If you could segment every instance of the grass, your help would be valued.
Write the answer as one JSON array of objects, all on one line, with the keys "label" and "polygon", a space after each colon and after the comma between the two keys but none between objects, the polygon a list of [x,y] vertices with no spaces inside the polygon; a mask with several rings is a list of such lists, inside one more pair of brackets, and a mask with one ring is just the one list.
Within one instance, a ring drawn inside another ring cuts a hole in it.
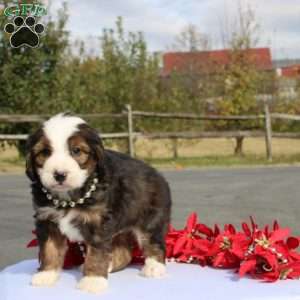
[{"label": "grass", "polygon": [[[231,139],[212,139],[190,140],[183,140],[178,142],[178,152],[180,157],[176,159],[172,158],[173,154],[171,141],[167,140],[154,140],[138,139],[135,144],[137,156],[142,158],[149,163],[158,168],[168,168],[177,169],[197,167],[214,167],[219,166],[223,167],[242,166],[254,166],[259,165],[263,166],[282,165],[289,165],[300,164],[300,140],[296,139],[273,139],[273,161],[269,162],[265,156],[265,143],[263,138],[249,138],[244,140],[244,156],[234,156],[232,153],[234,152],[235,140]],[[7,146],[5,150],[0,151],[0,172],[24,173],[24,169],[25,163],[24,159],[20,159],[16,148]],[[125,150],[114,146],[115,150]]]},{"label": "grass", "polygon": [[[260,165],[264,166],[281,165],[291,165],[300,164],[300,154],[296,155],[274,157],[272,162],[269,162],[265,157],[261,156],[248,155],[246,156],[215,156],[193,157],[181,157],[176,159],[170,158],[161,158],[143,159],[148,163],[158,168],[169,168],[176,169],[204,167],[214,167],[221,166],[225,167],[244,166],[255,166]],[[24,172],[25,163],[24,159],[10,158],[0,158],[0,172]]]},{"label": "grass", "polygon": [[285,156],[275,156],[271,163],[263,156],[248,155],[246,156],[218,156],[190,157],[182,157],[175,159],[168,158],[164,158],[146,159],[147,162],[156,167],[161,168],[172,168],[179,169],[196,167],[214,167],[221,166],[225,167],[244,166],[255,166],[259,165],[263,166],[284,165],[293,165],[300,164],[300,154],[295,155]]},{"label": "grass", "polygon": [[[253,166],[264,166],[287,165],[293,165],[300,164],[300,154],[295,155],[283,156],[275,156],[272,162],[270,162],[263,156],[248,155],[246,156],[215,156],[193,157],[181,157],[176,159],[170,158],[161,158],[143,159],[148,163],[158,168],[177,169],[207,167],[218,167]],[[9,172],[14,173],[20,173],[24,172],[25,164],[24,159],[10,158],[0,158],[0,172],[5,173]]]},{"label": "grass", "polygon": [[25,165],[25,161],[24,159],[13,157],[15,158],[1,158],[0,156],[0,173],[19,173],[24,172]]}]

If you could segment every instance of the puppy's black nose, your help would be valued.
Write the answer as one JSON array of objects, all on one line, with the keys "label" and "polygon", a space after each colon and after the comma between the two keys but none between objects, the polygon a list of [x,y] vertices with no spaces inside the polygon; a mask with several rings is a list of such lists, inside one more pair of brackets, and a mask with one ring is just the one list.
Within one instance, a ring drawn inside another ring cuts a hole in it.
[{"label": "puppy's black nose", "polygon": [[55,171],[53,177],[54,175],[54,178],[57,182],[61,184],[62,183],[64,182],[67,176],[68,175],[64,172],[61,172]]}]

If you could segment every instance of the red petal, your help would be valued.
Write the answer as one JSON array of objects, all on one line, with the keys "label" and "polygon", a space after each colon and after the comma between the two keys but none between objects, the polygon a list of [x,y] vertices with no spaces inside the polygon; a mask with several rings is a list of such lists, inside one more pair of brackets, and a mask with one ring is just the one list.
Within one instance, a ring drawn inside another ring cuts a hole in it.
[{"label": "red petal", "polygon": [[213,236],[213,232],[212,229],[211,229],[207,226],[204,224],[198,224],[196,227],[197,230],[201,233],[209,237],[212,237]]},{"label": "red petal", "polygon": [[287,240],[287,245],[289,249],[294,249],[298,248],[299,244],[299,239],[295,237],[289,237]]},{"label": "red petal", "polygon": [[38,245],[38,240],[36,239],[31,240],[29,243],[28,243],[26,247],[29,248],[33,247],[37,247]]},{"label": "red petal", "polygon": [[225,253],[223,252],[219,252],[221,253],[218,253],[213,262],[213,266],[216,267],[222,267],[224,263],[224,259]]},{"label": "red petal", "polygon": [[192,212],[188,218],[186,226],[186,230],[189,232],[192,232],[193,228],[194,230],[197,223],[197,215],[194,211],[193,214]]},{"label": "red petal", "polygon": [[272,233],[271,234],[269,240],[272,242],[276,242],[284,239],[289,236],[290,232],[290,229],[288,228],[284,228],[282,229],[278,229],[276,230]]},{"label": "red petal", "polygon": [[249,243],[247,242],[243,242],[238,245],[237,243],[233,243],[232,245],[231,252],[240,259],[241,259],[241,260],[245,258],[246,249],[248,248]]},{"label": "red petal", "polygon": [[269,237],[269,225],[266,225],[264,229],[264,234],[265,232],[266,237]]},{"label": "red petal", "polygon": [[206,240],[194,240],[194,245],[197,250],[202,252],[206,252],[208,251],[208,247],[209,243],[208,245],[209,242]]},{"label": "red petal", "polygon": [[277,220],[275,220],[273,224],[273,229],[274,231],[279,229],[279,225]]},{"label": "red petal", "polygon": [[65,256],[64,264],[63,268],[65,269],[69,269],[80,265],[84,262],[84,259],[82,253],[79,248],[79,244],[69,243],[69,247]]},{"label": "red petal", "polygon": [[278,268],[278,261],[275,255],[268,252],[267,252],[263,255],[262,256],[267,262],[271,267],[273,270],[277,270]]},{"label": "red petal", "polygon": [[292,259],[293,257],[293,260],[300,261],[300,254],[294,251],[290,251],[289,255]]},{"label": "red petal", "polygon": [[227,227],[228,231],[232,234],[235,234],[236,233],[236,229],[235,228],[232,224],[228,224]]},{"label": "red petal", "polygon": [[218,225],[216,224],[215,223],[214,230],[214,235],[215,237],[219,235],[220,233],[220,229]]},{"label": "red petal", "polygon": [[175,256],[182,253],[184,247],[187,241],[186,237],[184,236],[183,236],[179,238],[176,242],[174,246],[173,252]]},{"label": "red petal", "polygon": [[239,271],[239,276],[242,277],[247,273],[253,269],[254,267],[255,269],[256,264],[256,260],[253,259],[253,260],[244,261],[240,266]]},{"label": "red petal", "polygon": [[189,238],[191,239],[188,239],[185,247],[186,251],[190,251],[193,247],[193,239]]},{"label": "red petal", "polygon": [[262,281],[266,283],[271,283],[276,282],[279,278],[280,273],[277,271],[273,271],[275,272],[269,272],[263,273],[258,275],[257,278],[264,280]]},{"label": "red petal", "polygon": [[249,227],[247,223],[243,222],[245,223],[242,223],[242,227],[245,234],[249,237],[251,236],[251,232]]}]

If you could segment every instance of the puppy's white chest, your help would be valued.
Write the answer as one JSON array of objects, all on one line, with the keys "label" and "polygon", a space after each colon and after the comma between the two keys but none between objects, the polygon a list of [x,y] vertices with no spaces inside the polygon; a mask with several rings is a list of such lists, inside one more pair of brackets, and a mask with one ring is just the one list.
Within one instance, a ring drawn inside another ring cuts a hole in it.
[{"label": "puppy's white chest", "polygon": [[59,220],[58,225],[61,232],[63,234],[71,241],[74,242],[82,242],[83,240],[83,238],[80,232],[72,223],[72,221],[74,218],[75,217],[73,212],[71,210],[69,213]]}]

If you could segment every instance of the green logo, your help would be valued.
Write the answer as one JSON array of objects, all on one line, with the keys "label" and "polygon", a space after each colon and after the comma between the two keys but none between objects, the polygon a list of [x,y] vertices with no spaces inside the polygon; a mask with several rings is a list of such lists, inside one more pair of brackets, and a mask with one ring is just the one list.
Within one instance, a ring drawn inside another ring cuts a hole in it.
[{"label": "green logo", "polygon": [[4,31],[10,35],[10,43],[13,48],[18,48],[24,46],[35,48],[39,46],[39,35],[45,31],[45,26],[37,21],[40,17],[46,15],[47,11],[45,7],[39,4],[17,4],[12,6],[6,7],[4,11],[4,15],[11,18],[10,22],[4,26]]},{"label": "green logo", "polygon": [[39,17],[43,16],[47,14],[47,11],[45,7],[39,4],[28,4],[22,3],[24,4],[19,4],[11,6],[5,8],[4,13],[4,15],[8,17],[23,16],[29,16],[27,15]]}]

